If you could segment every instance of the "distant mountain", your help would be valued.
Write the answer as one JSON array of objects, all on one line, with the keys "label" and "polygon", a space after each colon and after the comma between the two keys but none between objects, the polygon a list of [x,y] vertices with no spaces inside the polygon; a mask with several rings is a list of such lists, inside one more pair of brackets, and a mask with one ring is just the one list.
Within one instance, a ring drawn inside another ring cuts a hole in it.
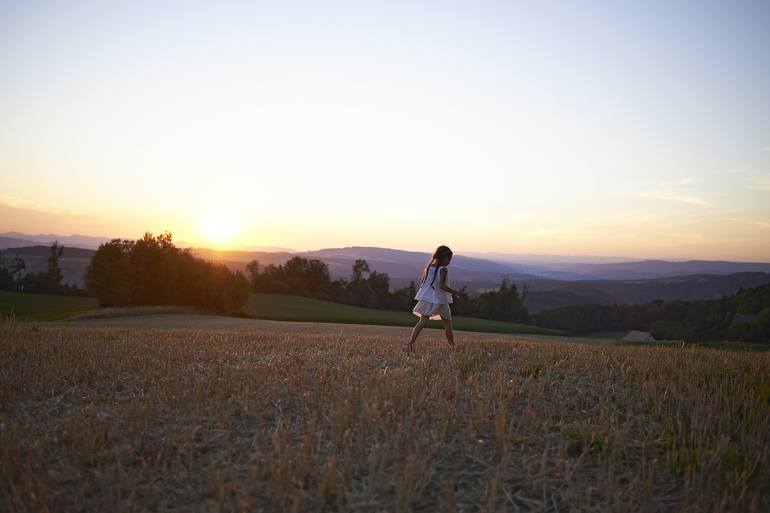
[{"label": "distant mountain", "polygon": [[[62,269],[63,282],[83,287],[85,270],[90,262],[95,250],[91,249],[79,248],[64,246],[59,262]],[[47,269],[47,260],[50,250],[49,246],[38,245],[4,248],[0,252],[0,256],[7,264],[18,254],[25,262],[27,272],[40,272]]]},{"label": "distant mountain", "polygon": [[643,280],[595,280],[530,282],[530,289],[525,302],[533,313],[565,306],[584,304],[639,304],[661,299],[665,301],[705,299],[718,299],[725,295],[733,295],[741,289],[751,288],[770,283],[770,274],[758,272],[719,274],[702,274]]},{"label": "distant mountain", "polygon": [[639,258],[621,257],[614,257],[595,255],[560,255],[528,253],[514,254],[495,252],[472,252],[466,254],[479,258],[496,261],[518,264],[569,264],[602,263],[633,262],[641,260]]},{"label": "distant mountain", "polygon": [[[34,245],[30,246],[6,248],[2,252],[6,256],[18,254],[23,257],[36,258],[42,258],[47,259],[50,253],[50,246],[46,245]],[[93,249],[63,246],[62,253],[62,258],[85,259],[90,261],[91,257],[97,251]]]},{"label": "distant mountain", "polygon": [[[550,270],[537,267],[456,255],[453,259],[450,269],[451,282],[459,287],[464,286],[474,293],[496,288],[504,276],[520,285],[526,284],[530,289],[525,303],[534,312],[565,306],[581,304],[644,303],[654,300],[714,299],[737,292],[741,288],[755,287],[770,282],[770,274],[762,272],[724,273],[696,273],[647,279],[591,279],[590,275],[578,272]],[[255,258],[261,265],[282,264],[293,256],[319,259],[328,264],[332,278],[349,278],[354,260],[361,258],[367,260],[371,269],[389,274],[392,288],[402,287],[417,279],[422,268],[429,257],[428,253],[371,247],[349,247],[324,249],[301,253],[282,253],[230,251],[219,252],[196,248],[196,253],[207,258],[219,260],[234,268],[244,270],[247,262]],[[632,265],[638,263],[644,268],[645,262],[625,262],[619,264]],[[578,276],[571,279],[557,279],[553,276]],[[585,265],[610,266],[617,264],[587,264]],[[683,264],[686,262],[666,262],[673,264]],[[745,264],[736,262],[738,268]]]},{"label": "distant mountain", "polygon": [[745,262],[693,260],[683,261],[645,260],[616,257],[548,255],[525,254],[477,253],[474,255],[516,266],[523,272],[560,280],[601,280],[605,279],[618,280],[651,279],[675,276],[703,274],[728,274],[744,272],[770,272],[770,262]]},{"label": "distant mountain", "polygon": [[192,247],[192,251],[195,255],[208,260],[237,262],[245,264],[253,260],[258,260],[261,265],[276,264],[274,265],[282,264],[287,260],[295,255],[294,253],[286,252],[254,251],[238,250],[222,250],[198,247]]},{"label": "distant mountain", "polygon": [[[404,284],[411,280],[416,280],[430,257],[429,253],[370,247],[348,247],[323,249],[299,254],[308,258],[318,258],[330,265],[330,273],[334,269],[339,276],[349,276],[353,262],[357,259],[365,259],[373,270],[387,273],[393,278]],[[458,282],[487,281],[499,283],[503,275],[515,280],[533,279],[537,276],[520,271],[519,266],[460,255],[454,255],[451,265],[451,279]]]},{"label": "distant mountain", "polygon": [[271,252],[284,253],[297,253],[297,250],[282,247],[272,246],[246,245],[238,249],[240,250],[247,251]]},{"label": "distant mountain", "polygon": [[[699,261],[674,262],[654,260],[600,263],[517,263],[455,254],[450,269],[451,282],[458,287],[466,286],[471,293],[478,293],[498,287],[504,277],[521,286],[525,284],[530,288],[525,302],[532,312],[579,304],[644,303],[654,300],[714,299],[737,292],[741,287],[748,288],[770,283],[770,263],[719,262]],[[192,248],[193,253],[203,258],[222,262],[232,269],[246,271],[247,262],[258,260],[261,266],[282,264],[294,256],[320,259],[328,265],[332,278],[349,278],[354,260],[361,258],[367,260],[372,270],[389,274],[392,288],[399,288],[419,279],[420,272],[429,257],[428,253],[384,248],[355,246],[342,248],[330,248],[304,252],[278,251],[218,250],[207,248]],[[8,261],[16,252],[26,260],[28,272],[44,271],[48,254],[47,240],[43,245],[6,234],[0,240],[1,254]],[[83,286],[84,273],[94,250],[66,243],[61,262],[66,282]],[[41,235],[40,237],[63,241],[66,237]],[[93,243],[108,239],[91,238]],[[23,243],[16,247],[15,240]]]},{"label": "distant mountain", "polygon": [[15,247],[31,246],[35,245],[35,242],[28,239],[23,239],[15,237],[11,237],[3,235],[0,235],[0,250]]},{"label": "distant mountain", "polygon": [[728,274],[748,272],[770,272],[770,263],[754,262],[706,261],[699,260],[681,261],[645,260],[634,262],[572,264],[559,267],[561,271],[578,274],[587,279],[611,279],[620,280],[661,278],[675,276],[702,274]]},{"label": "distant mountain", "polygon": [[[62,245],[67,246],[96,249],[101,244],[111,239],[104,237],[98,237],[74,234],[70,235],[44,234],[31,235],[18,232],[7,232],[0,234],[0,249],[4,249],[8,247],[25,246],[40,244],[47,245],[56,240]],[[2,239],[18,239],[19,242],[7,245]]]}]

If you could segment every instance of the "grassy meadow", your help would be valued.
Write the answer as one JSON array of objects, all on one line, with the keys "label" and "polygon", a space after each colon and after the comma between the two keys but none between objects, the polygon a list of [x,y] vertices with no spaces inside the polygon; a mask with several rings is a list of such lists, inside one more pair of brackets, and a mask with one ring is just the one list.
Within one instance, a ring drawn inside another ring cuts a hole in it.
[{"label": "grassy meadow", "polygon": [[44,294],[37,294],[0,291],[0,316],[13,316],[16,320],[29,321],[53,321],[64,320],[78,313],[97,308],[98,304],[96,299],[91,297],[68,296]]},{"label": "grassy meadow", "polygon": [[770,510],[770,355],[687,348],[603,347],[466,333],[460,351],[449,353],[439,331],[426,331],[413,357],[400,351],[408,328],[387,328],[358,335],[354,328],[338,333],[274,329],[258,332],[39,327],[8,321],[0,326],[0,511],[244,511],[467,512],[528,511],[663,512],[668,511],[753,512]]},{"label": "grassy meadow", "polygon": [[[413,326],[418,318],[406,311],[381,310],[347,305],[303,297],[278,294],[251,294],[244,313],[252,318],[286,321],[349,323],[395,326]],[[77,297],[40,294],[26,294],[0,291],[0,315],[12,315],[19,321],[58,321],[76,317],[111,317],[115,316],[191,312],[195,310],[191,307],[151,306],[98,309],[97,299],[86,297]],[[453,322],[456,329],[479,332],[551,335],[564,335],[561,331],[529,325],[465,317],[455,317]],[[430,321],[427,327],[443,329],[443,325],[438,321]]]},{"label": "grassy meadow", "polygon": [[[368,324],[395,326],[413,326],[418,318],[408,311],[381,310],[341,304],[304,297],[278,294],[252,294],[246,308],[246,313],[254,318],[287,321],[301,321]],[[480,332],[551,335],[564,335],[564,332],[530,325],[458,316],[453,316],[453,328],[460,330]],[[443,328],[441,321],[429,321],[428,327]]]}]

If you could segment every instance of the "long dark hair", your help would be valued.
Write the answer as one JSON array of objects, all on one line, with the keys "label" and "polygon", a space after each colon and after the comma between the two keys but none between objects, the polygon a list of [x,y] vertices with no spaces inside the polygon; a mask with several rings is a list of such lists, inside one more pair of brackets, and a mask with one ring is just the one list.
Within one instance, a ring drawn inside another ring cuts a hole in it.
[{"label": "long dark hair", "polygon": [[[451,256],[453,253],[451,249],[447,246],[441,244],[435,251],[432,256],[429,260],[424,269],[422,273],[420,285],[422,285],[426,280],[431,266],[435,265],[437,266],[439,261],[448,256]],[[434,273],[430,285],[433,289],[433,283],[435,279],[437,273]]]}]

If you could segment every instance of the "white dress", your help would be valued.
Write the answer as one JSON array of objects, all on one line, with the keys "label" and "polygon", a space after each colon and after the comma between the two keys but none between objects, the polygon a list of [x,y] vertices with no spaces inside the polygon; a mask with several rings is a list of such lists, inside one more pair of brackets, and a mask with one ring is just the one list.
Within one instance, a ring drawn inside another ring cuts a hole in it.
[{"label": "white dress", "polygon": [[[433,320],[444,319],[448,320],[451,319],[451,311],[449,304],[453,302],[452,294],[440,288],[440,269],[447,267],[430,266],[426,279],[421,285],[414,298],[419,300],[413,309],[413,314],[419,317],[426,316]],[[449,280],[447,275],[447,286],[449,286]]]}]

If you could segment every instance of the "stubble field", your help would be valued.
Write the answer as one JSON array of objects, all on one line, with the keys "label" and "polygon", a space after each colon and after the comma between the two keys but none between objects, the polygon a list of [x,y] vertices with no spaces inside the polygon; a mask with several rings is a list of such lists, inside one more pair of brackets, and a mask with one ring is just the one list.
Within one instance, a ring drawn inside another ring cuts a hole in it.
[{"label": "stubble field", "polygon": [[219,331],[89,327],[49,328],[6,323],[0,329],[0,511],[267,511],[450,512],[537,511],[562,512],[585,511],[767,511],[770,507],[770,355],[683,348],[606,347],[461,333],[462,350],[450,354],[437,331],[420,338],[416,357],[401,352],[408,329],[329,332],[306,330]]}]

